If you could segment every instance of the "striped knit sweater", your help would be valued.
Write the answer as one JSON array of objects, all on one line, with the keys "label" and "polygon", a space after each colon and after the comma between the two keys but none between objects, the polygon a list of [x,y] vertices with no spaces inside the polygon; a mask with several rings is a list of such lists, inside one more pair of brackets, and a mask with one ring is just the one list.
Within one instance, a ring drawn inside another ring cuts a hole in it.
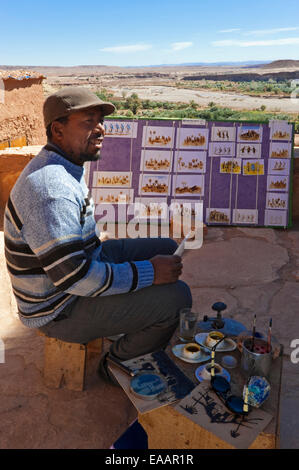
[{"label": "striped knit sweater", "polygon": [[44,147],[41,151],[23,170],[11,192],[5,209],[4,222],[5,256],[14,294],[17,302],[20,319],[27,327],[40,327],[57,317],[62,310],[79,296],[92,297],[120,294],[138,290],[153,283],[154,273],[152,264],[148,260],[115,264],[101,261],[101,243],[96,234],[96,225],[94,217],[94,205],[92,199],[88,197],[88,190],[84,177],[84,168],[73,163],[56,147],[51,144]]}]

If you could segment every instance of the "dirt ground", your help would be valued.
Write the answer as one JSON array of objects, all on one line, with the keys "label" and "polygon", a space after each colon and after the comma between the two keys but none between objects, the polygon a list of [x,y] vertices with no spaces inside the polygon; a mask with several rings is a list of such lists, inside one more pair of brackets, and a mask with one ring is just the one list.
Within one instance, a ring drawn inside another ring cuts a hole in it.
[{"label": "dirt ground", "polygon": [[[298,307],[299,251],[299,226],[288,230],[259,228],[209,227],[201,249],[186,255],[182,279],[189,284],[193,298],[193,308],[199,315],[200,320],[205,313],[211,315],[211,305],[216,301],[224,301],[227,306],[226,317],[233,318],[250,328],[252,324],[253,313],[257,314],[257,328],[264,332],[271,316],[273,320],[273,335],[284,345],[283,372],[280,409],[280,449],[294,449],[299,447],[299,439],[296,431],[299,418],[299,384],[298,365],[291,362],[291,341],[299,337]],[[82,392],[75,392],[64,389],[48,389],[43,382],[43,353],[44,339],[22,325],[17,316],[15,302],[12,296],[3,253],[3,232],[0,233],[0,335],[5,347],[5,362],[0,364],[1,413],[0,430],[0,448],[5,449],[107,449],[137,416],[135,408],[122,390],[104,383],[95,374],[99,358],[95,357],[88,370],[86,389]],[[105,349],[109,342],[105,339]]]}]

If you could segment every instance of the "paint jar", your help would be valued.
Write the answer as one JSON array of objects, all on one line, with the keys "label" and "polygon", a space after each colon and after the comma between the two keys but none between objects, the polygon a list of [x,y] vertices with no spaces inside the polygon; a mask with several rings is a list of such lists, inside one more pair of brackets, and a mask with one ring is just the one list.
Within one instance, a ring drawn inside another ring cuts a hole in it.
[{"label": "paint jar", "polygon": [[254,339],[254,347],[252,351],[252,338],[248,338],[244,340],[242,350],[241,366],[244,372],[249,375],[254,375],[263,377],[267,377],[270,372],[272,361],[272,348],[270,348],[270,352],[268,352],[267,341],[257,338]]}]

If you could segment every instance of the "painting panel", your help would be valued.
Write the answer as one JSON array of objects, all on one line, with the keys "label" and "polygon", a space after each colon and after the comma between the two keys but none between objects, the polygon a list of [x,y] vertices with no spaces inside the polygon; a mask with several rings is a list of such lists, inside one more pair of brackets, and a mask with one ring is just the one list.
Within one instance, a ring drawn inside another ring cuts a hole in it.
[{"label": "painting panel", "polygon": [[241,173],[242,160],[240,159],[233,158],[229,159],[225,158],[221,158],[220,163],[220,173],[238,174],[242,174]]},{"label": "painting panel", "polygon": [[177,130],[177,134],[176,149],[200,149],[205,150],[208,148],[209,128],[181,128]]},{"label": "painting panel", "polygon": [[238,143],[237,146],[237,157],[242,158],[261,158],[261,144],[247,143]]},{"label": "painting panel", "polygon": [[264,175],[264,159],[255,160],[251,159],[249,160],[243,160],[243,175],[247,176],[260,175]]},{"label": "painting panel", "polygon": [[270,145],[270,153],[269,158],[291,158],[292,152],[292,145],[291,143],[283,142],[271,142]]},{"label": "painting panel", "polygon": [[257,224],[258,222],[258,210],[254,209],[234,209],[233,212],[233,223],[238,224]]},{"label": "painting panel", "polygon": [[173,139],[174,131],[173,127],[149,126],[143,126],[142,146],[145,147],[151,148],[155,147],[168,148],[173,148]]},{"label": "painting panel", "polygon": [[178,174],[173,177],[173,187],[172,195],[177,197],[182,196],[182,197],[203,196],[204,194],[204,175],[184,175]]},{"label": "painting panel", "polygon": [[277,175],[289,175],[290,171],[290,159],[278,159],[274,158],[276,159],[269,159],[268,162],[268,174]]},{"label": "painting panel", "polygon": [[267,210],[266,208],[265,213],[265,226],[281,226],[286,227],[287,225],[287,211],[281,210]]},{"label": "painting panel", "polygon": [[111,171],[107,172],[103,171],[95,171],[93,174],[93,187],[131,187],[132,172],[115,172]]},{"label": "painting panel", "polygon": [[175,153],[175,162],[174,171],[177,172],[192,173],[190,172],[197,173],[206,173],[206,158],[207,152],[182,151]]},{"label": "painting panel", "polygon": [[288,201],[289,197],[288,194],[284,193],[277,193],[267,192],[266,197],[266,208],[269,209],[273,209],[286,210],[288,207]]},{"label": "painting panel", "polygon": [[238,130],[238,136],[237,138],[238,142],[250,142],[261,143],[262,141],[262,126],[260,125],[250,124],[248,125],[239,125]]},{"label": "painting panel", "polygon": [[209,156],[212,157],[234,157],[235,155],[235,143],[226,143],[218,142],[216,143],[210,143],[209,146]]},{"label": "painting panel", "polygon": [[236,140],[236,128],[234,127],[222,127],[214,126],[212,127],[211,136],[211,141],[223,141],[227,142]]},{"label": "painting panel", "polygon": [[172,168],[172,151],[153,150],[149,150],[145,149],[147,150],[142,150],[140,165],[140,171],[145,171],[166,172],[170,172]]},{"label": "painting panel", "polygon": [[287,192],[288,191],[289,183],[289,178],[286,176],[280,176],[282,177],[270,175],[267,178],[267,190],[270,191],[283,191]]},{"label": "painting panel", "polygon": [[139,195],[162,195],[167,196],[170,192],[170,175],[162,175],[155,173],[157,174],[144,174],[140,175],[139,182]]}]

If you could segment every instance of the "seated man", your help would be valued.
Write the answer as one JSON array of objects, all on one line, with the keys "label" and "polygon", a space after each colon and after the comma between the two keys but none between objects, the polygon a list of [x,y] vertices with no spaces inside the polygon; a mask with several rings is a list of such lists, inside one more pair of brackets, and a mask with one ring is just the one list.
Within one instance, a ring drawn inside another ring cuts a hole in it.
[{"label": "seated man", "polygon": [[[103,117],[114,111],[114,106],[101,100],[89,90],[79,87],[68,87],[57,92],[47,98],[44,104],[44,118],[48,139],[48,143],[23,171],[12,190],[6,206],[4,226],[6,261],[21,321],[29,328],[38,328],[48,336],[71,342],[86,343],[96,338],[124,334],[110,348],[109,354],[122,361],[166,347],[178,323],[178,313],[181,308],[191,306],[192,302],[190,290],[184,282],[178,280],[182,270],[181,258],[173,254],[177,245],[171,238],[149,238],[109,240],[101,243],[96,233],[93,200],[89,198],[84,176],[84,161],[98,161],[104,135]],[[105,355],[101,360],[99,371],[109,379]]]}]

